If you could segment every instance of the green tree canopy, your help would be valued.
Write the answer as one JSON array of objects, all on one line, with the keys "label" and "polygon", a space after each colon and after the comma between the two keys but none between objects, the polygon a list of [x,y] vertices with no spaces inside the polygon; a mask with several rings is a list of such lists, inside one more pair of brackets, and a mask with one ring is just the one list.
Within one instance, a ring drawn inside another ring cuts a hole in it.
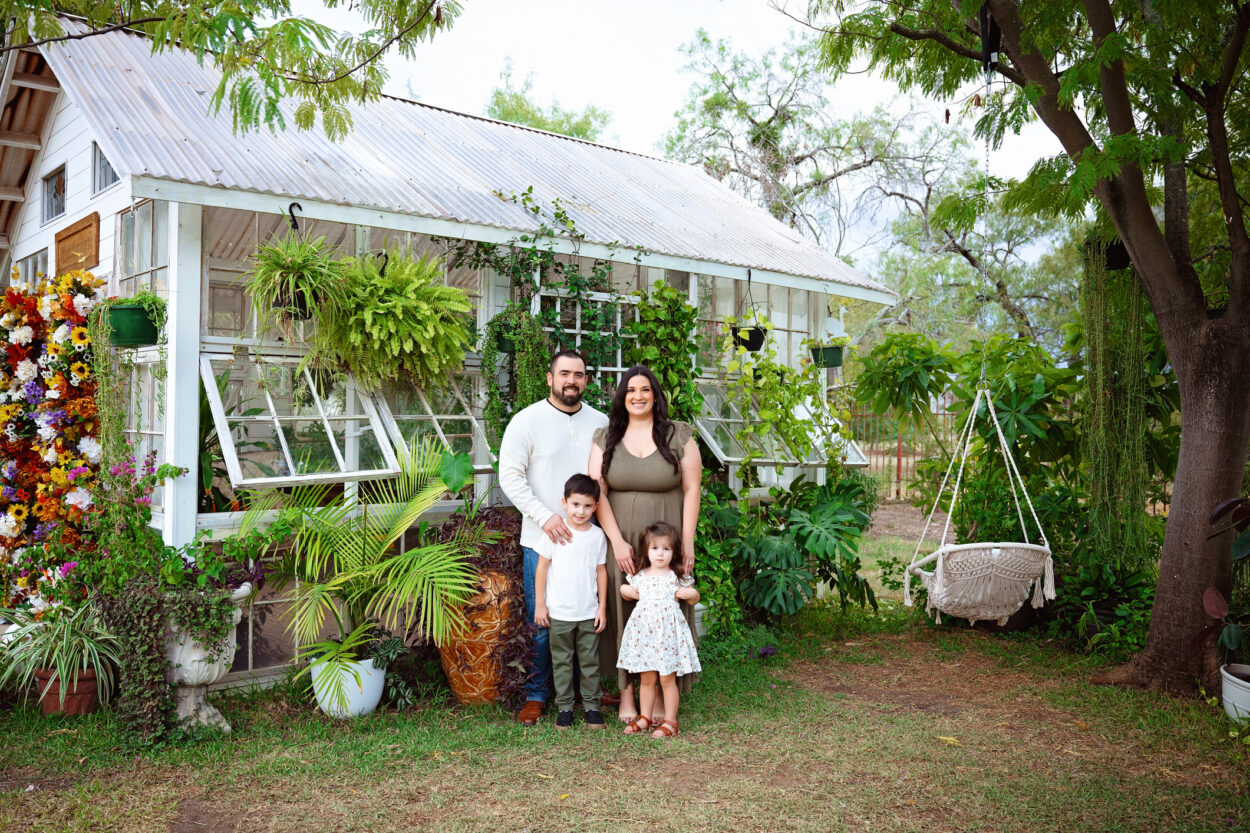
[{"label": "green tree canopy", "polygon": [[519,88],[514,86],[512,65],[509,59],[500,75],[502,86],[494,88],[484,113],[487,117],[561,134],[590,141],[598,141],[611,119],[610,112],[590,104],[581,112],[566,110],[553,100],[549,106],[543,107],[533,100],[533,79],[527,76]]},{"label": "green tree canopy", "polygon": [[[369,28],[359,35],[337,33],[324,24],[293,14],[289,0],[140,0],[119,5],[93,0],[0,0],[0,15],[7,23],[5,52],[73,39],[81,39],[125,28],[145,34],[151,39],[154,53],[181,47],[221,70],[222,80],[211,99],[212,108],[228,107],[238,133],[258,128],[283,129],[289,126],[278,104],[288,99],[295,101],[294,126],[307,130],[319,123],[330,138],[342,138],[352,126],[347,104],[377,100],[389,76],[381,61],[393,48],[406,58],[414,55],[421,41],[450,26],[462,6],[454,0],[355,0],[349,5]],[[87,31],[67,31],[60,15],[80,17]],[[322,0],[326,8],[339,8],[341,0]]]},{"label": "green tree canopy", "polygon": [[[1250,237],[1245,224],[1250,175],[1244,151],[1250,142],[1250,75],[1246,74],[1250,4],[1211,0],[991,0],[983,5],[1001,30],[1001,48],[988,101],[970,94],[982,83],[981,3],[944,0],[812,0],[810,11],[826,30],[821,42],[827,67],[844,72],[858,59],[904,88],[947,100],[963,97],[976,117],[976,133],[995,142],[1033,118],[1039,120],[1058,138],[1064,153],[1038,162],[1022,183],[990,183],[1009,206],[1080,218],[1093,208],[1125,245],[1152,308],[1179,386],[1184,430],[1146,649],[1129,665],[1104,677],[1102,681],[1192,690],[1197,670],[1210,685],[1219,678],[1213,641],[1209,639],[1198,670],[1190,641],[1209,621],[1201,600],[1210,585],[1226,595],[1233,581],[1229,536],[1208,540],[1210,510],[1240,491],[1250,437],[1250,376],[1242,366],[1250,350]],[[966,202],[973,213],[981,209],[976,197]]]}]

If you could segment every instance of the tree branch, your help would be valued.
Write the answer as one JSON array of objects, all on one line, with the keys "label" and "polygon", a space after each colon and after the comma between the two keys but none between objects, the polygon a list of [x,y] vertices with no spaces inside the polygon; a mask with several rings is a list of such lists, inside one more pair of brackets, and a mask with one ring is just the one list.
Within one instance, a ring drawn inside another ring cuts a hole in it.
[{"label": "tree branch", "polygon": [[0,55],[13,51],[33,48],[41,45],[89,38],[119,30],[136,27],[151,23],[156,23],[164,21],[166,17],[148,17],[131,19],[104,27],[76,34],[67,34],[60,36],[7,45],[0,48]]},{"label": "tree branch", "polygon": [[[896,21],[889,24],[890,31],[909,40],[916,41],[932,41],[959,55],[976,61],[980,64],[981,56],[980,51],[959,43],[949,36],[945,31],[938,29],[914,29],[904,26]],[[1024,75],[1009,67],[1001,61],[997,64],[997,71],[1002,75],[1021,87],[1027,86],[1027,81]]]}]

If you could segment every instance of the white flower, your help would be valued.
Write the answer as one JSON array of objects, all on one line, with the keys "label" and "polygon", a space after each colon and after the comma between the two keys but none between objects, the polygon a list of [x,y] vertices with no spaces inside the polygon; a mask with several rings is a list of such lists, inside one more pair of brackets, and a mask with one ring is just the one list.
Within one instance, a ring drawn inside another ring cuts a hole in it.
[{"label": "white flower", "polygon": [[57,432],[55,428],[48,425],[44,425],[38,429],[38,436],[47,443],[55,440],[57,436]]},{"label": "white flower", "polygon": [[36,594],[32,594],[26,601],[30,606],[30,610],[34,613],[38,613],[44,610],[48,607],[48,603],[40,596]]},{"label": "white flower", "polygon": [[60,395],[59,390],[54,387],[48,387],[45,392],[45,398],[51,400],[59,399]]},{"label": "white flower", "polygon": [[8,338],[9,342],[16,345],[24,345],[30,343],[34,335],[33,330],[29,325],[24,325],[11,331]]},{"label": "white flower", "polygon": [[54,331],[51,337],[53,342],[60,344],[69,339],[72,331],[72,328],[67,324],[62,324]]},{"label": "white flower", "polygon": [[[21,383],[27,382],[35,378],[39,373],[38,369],[35,363],[27,359],[23,359],[18,365],[16,369],[15,380]],[[13,389],[11,385],[10,390]],[[20,391],[20,385],[18,387]]]},{"label": "white flower", "polygon": [[0,516],[0,537],[10,538],[16,536],[18,532],[18,525],[16,520],[10,515],[6,513]]},{"label": "white flower", "polygon": [[46,319],[50,318],[52,314],[53,297],[46,295],[40,298],[38,307],[42,317]]},{"label": "white flower", "polygon": [[45,463],[53,464],[57,462],[59,456],[57,452],[54,448],[49,447],[47,451],[43,454],[42,458]]},{"label": "white flower", "polygon": [[73,305],[75,310],[82,316],[87,316],[91,309],[100,302],[96,299],[80,293],[73,297]]},{"label": "white flower", "polygon": [[65,495],[65,502],[72,506],[78,507],[85,512],[91,505],[92,499],[90,493],[81,487],[77,487]]},{"label": "white flower", "polygon": [[84,436],[78,441],[77,449],[90,463],[95,464],[99,463],[102,458],[102,449],[101,445],[94,437],[88,436]]}]

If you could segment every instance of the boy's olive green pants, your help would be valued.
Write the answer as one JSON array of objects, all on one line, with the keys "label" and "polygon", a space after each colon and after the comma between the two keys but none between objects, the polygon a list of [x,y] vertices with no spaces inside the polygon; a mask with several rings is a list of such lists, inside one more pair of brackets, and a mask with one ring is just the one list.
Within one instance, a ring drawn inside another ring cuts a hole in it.
[{"label": "boy's olive green pants", "polygon": [[601,692],[598,652],[598,636],[595,632],[593,619],[571,622],[551,619],[549,633],[553,678],[556,695],[555,700],[558,711],[572,711],[574,707],[574,658],[580,667],[580,690],[585,711],[600,710]]}]

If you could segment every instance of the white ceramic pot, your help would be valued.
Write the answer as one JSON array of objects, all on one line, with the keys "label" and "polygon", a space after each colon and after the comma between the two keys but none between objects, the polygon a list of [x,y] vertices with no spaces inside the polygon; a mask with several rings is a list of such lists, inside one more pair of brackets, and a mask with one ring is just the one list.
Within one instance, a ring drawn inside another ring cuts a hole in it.
[{"label": "white ceramic pot", "polygon": [[234,606],[231,629],[218,646],[204,646],[172,626],[166,636],[166,652],[170,667],[170,680],[176,686],[175,695],[178,720],[189,724],[211,726],[230,733],[230,726],[221,713],[206,700],[207,687],[223,678],[229,672],[237,647],[235,630],[242,617],[241,606],[252,593],[251,583],[245,583],[230,595]]},{"label": "white ceramic pot", "polygon": [[1235,723],[1242,724],[1250,720],[1250,665],[1244,664],[1227,664],[1221,667],[1222,687],[1222,699],[1226,713]]},{"label": "white ceramic pot", "polygon": [[375,667],[372,658],[361,662],[348,663],[348,668],[341,672],[342,689],[346,697],[346,703],[336,701],[331,675],[324,666],[314,664],[310,670],[315,698],[322,711],[331,717],[344,718],[367,715],[375,710],[382,696],[385,678],[385,667]]},{"label": "white ceramic pot", "polygon": [[707,626],[707,616],[708,608],[700,602],[695,604],[693,617],[696,636],[701,639],[706,636]]}]

